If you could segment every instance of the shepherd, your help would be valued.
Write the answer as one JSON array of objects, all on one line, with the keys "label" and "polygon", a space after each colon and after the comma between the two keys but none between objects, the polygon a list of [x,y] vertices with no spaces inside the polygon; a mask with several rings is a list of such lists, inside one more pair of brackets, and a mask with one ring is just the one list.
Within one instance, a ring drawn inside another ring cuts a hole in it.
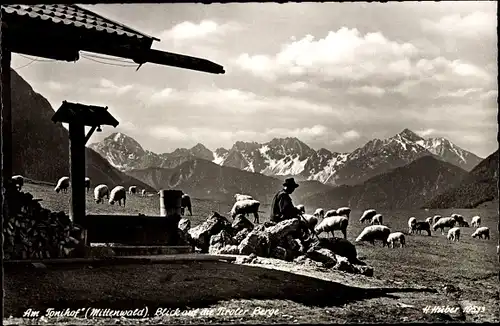
[{"label": "shepherd", "polygon": [[272,202],[270,220],[276,223],[288,219],[299,218],[301,213],[294,205],[290,196],[299,185],[295,182],[294,178],[287,178],[283,184],[283,189],[278,192],[274,197]]}]

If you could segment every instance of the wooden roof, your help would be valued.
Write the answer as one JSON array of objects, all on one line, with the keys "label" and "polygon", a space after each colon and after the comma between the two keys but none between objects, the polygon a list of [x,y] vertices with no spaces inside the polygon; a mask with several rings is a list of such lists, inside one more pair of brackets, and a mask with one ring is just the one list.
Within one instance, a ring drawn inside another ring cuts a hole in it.
[{"label": "wooden roof", "polygon": [[9,51],[59,60],[74,61],[79,60],[79,51],[86,51],[130,59],[139,64],[152,63],[218,74],[222,74],[225,72],[222,66],[205,59],[151,49],[152,43],[160,40],[103,17],[88,10],[72,4],[40,5],[17,5],[1,5],[2,15],[2,40]]},{"label": "wooden roof", "polygon": [[64,101],[52,118],[53,123],[60,122],[64,123],[83,122],[84,126],[89,126],[93,127],[103,125],[111,125],[115,127],[120,123],[108,112],[108,108],[104,107],[88,105]]}]

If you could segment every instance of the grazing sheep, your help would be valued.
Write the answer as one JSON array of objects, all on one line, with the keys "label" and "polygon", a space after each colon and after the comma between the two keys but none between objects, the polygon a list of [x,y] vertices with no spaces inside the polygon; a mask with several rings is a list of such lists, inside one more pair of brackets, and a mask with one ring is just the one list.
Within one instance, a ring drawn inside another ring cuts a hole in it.
[{"label": "grazing sheep", "polygon": [[253,200],[253,197],[249,195],[237,194],[235,194],[234,197],[236,202],[244,200]]},{"label": "grazing sheep", "polygon": [[101,203],[103,198],[106,196],[109,201],[110,194],[109,193],[109,187],[108,189],[107,185],[101,184],[94,188],[94,194],[95,202],[97,203]]},{"label": "grazing sheep", "polygon": [[300,211],[301,212],[303,213],[301,214],[305,214],[305,206],[301,204],[301,205],[294,206]]},{"label": "grazing sheep", "polygon": [[58,193],[61,191],[67,193],[70,183],[70,178],[68,177],[61,177],[58,181],[58,182],[54,190]]},{"label": "grazing sheep", "polygon": [[382,225],[383,221],[383,217],[382,214],[376,214],[376,215],[372,217],[371,221],[371,225]]},{"label": "grazing sheep", "polygon": [[432,224],[438,223],[436,222],[441,218],[443,217],[440,215],[435,215],[432,220]]},{"label": "grazing sheep", "polygon": [[428,217],[425,221],[430,225],[434,224],[433,223],[432,219],[434,219],[432,217]]},{"label": "grazing sheep", "polygon": [[190,215],[192,216],[192,208],[190,196],[187,194],[183,194],[181,200],[181,215],[184,215],[185,209],[186,207],[188,210]]},{"label": "grazing sheep", "polygon": [[452,214],[451,217],[452,218],[459,224],[464,222],[463,216],[459,214]]},{"label": "grazing sheep", "polygon": [[428,236],[431,236],[431,229],[430,231],[431,225],[425,221],[417,221],[413,226],[413,232],[421,234],[422,231],[427,231]]},{"label": "grazing sheep", "polygon": [[472,219],[471,224],[472,226],[477,228],[480,227],[481,223],[481,219],[480,216],[474,216]]},{"label": "grazing sheep", "polygon": [[458,223],[460,227],[470,227],[469,223],[467,221],[463,221]]},{"label": "grazing sheep", "polygon": [[109,204],[114,205],[115,202],[119,202],[118,203],[121,207],[121,202],[123,199],[123,206],[125,206],[126,198],[126,191],[124,187],[122,186],[115,186],[117,187],[113,188],[110,194],[109,200]]},{"label": "grazing sheep", "polygon": [[15,186],[18,191],[22,191],[21,190],[24,184],[24,177],[20,175],[16,175],[11,177],[12,181],[12,182],[14,186]]},{"label": "grazing sheep", "polygon": [[91,184],[90,179],[89,177],[85,177],[85,186],[87,194],[90,189]]},{"label": "grazing sheep", "polygon": [[129,189],[129,194],[136,194],[137,190],[137,186],[130,186]]},{"label": "grazing sheep", "polygon": [[233,219],[237,216],[235,215],[241,214],[245,215],[252,214],[254,215],[254,223],[259,223],[259,218],[258,211],[260,206],[260,202],[256,200],[251,199],[253,200],[246,199],[246,200],[237,201],[233,206],[230,212],[231,215]]},{"label": "grazing sheep", "polygon": [[444,234],[444,228],[449,227],[449,228],[453,228],[455,226],[456,222],[452,217],[448,217],[444,218],[440,218],[433,226],[433,230],[436,231],[438,230],[436,229],[441,229],[441,232],[443,236]]},{"label": "grazing sheep", "polygon": [[375,244],[375,240],[379,240],[383,242],[383,247],[386,243],[387,245],[387,240],[391,232],[389,228],[387,226],[379,225],[374,225],[366,227],[356,239],[355,242],[365,241],[369,242],[373,245]]},{"label": "grazing sheep", "polygon": [[347,232],[346,232],[348,225],[349,221],[347,217],[343,216],[330,216],[325,218],[314,229],[317,235],[321,234],[323,232],[331,232],[333,238],[334,236],[334,231],[338,230],[341,231],[345,240],[347,237]]},{"label": "grazing sheep", "polygon": [[342,208],[338,208],[336,212],[337,212],[337,215],[342,216],[346,216],[348,219],[350,216],[351,209],[348,207],[340,207]]},{"label": "grazing sheep", "polygon": [[484,238],[489,240],[490,238],[490,232],[488,227],[480,227],[476,229],[476,230],[471,236],[474,238],[478,237],[478,238],[482,239],[484,235]]},{"label": "grazing sheep", "polygon": [[390,233],[387,239],[387,242],[388,248],[390,244],[392,248],[394,248],[396,242],[399,242],[401,247],[404,247],[405,245],[405,237],[403,233],[401,232],[393,232],[395,233]]},{"label": "grazing sheep", "polygon": [[318,208],[318,210],[317,208],[313,215],[317,217],[319,220],[319,218],[323,219],[325,214],[323,209],[322,208]]},{"label": "grazing sheep", "polygon": [[324,218],[334,216],[338,216],[337,211],[336,209],[331,209],[333,210],[329,210],[325,213]]},{"label": "grazing sheep", "polygon": [[146,195],[146,189],[142,189],[141,193],[142,197],[145,197]]},{"label": "grazing sheep", "polygon": [[371,221],[372,217],[376,215],[376,210],[372,209],[367,209],[369,210],[365,210],[361,217],[359,221],[362,223],[364,223],[366,221]]},{"label": "grazing sheep", "polygon": [[448,232],[447,236],[448,240],[455,241],[459,241],[460,235],[460,228],[458,227],[452,227]]},{"label": "grazing sheep", "polygon": [[307,222],[309,230],[310,229],[314,229],[318,222],[318,218],[314,215],[308,214],[304,214],[302,215],[306,222]]},{"label": "grazing sheep", "polygon": [[410,217],[408,221],[408,233],[411,234],[415,232],[415,230],[416,232],[415,225],[417,221],[415,217]]}]

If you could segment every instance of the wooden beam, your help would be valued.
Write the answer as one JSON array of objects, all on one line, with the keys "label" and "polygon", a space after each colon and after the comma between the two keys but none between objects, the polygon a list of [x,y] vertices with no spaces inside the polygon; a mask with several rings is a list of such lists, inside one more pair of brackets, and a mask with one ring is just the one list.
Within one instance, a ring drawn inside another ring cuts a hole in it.
[{"label": "wooden beam", "polygon": [[92,127],[89,131],[89,132],[85,137],[84,141],[84,145],[86,144],[94,132],[97,128],[97,126]]},{"label": "wooden beam", "polygon": [[69,154],[70,168],[71,194],[71,199],[70,216],[75,224],[80,224],[85,217],[86,204],[85,183],[85,131],[83,123],[70,123],[69,126],[70,150]]}]

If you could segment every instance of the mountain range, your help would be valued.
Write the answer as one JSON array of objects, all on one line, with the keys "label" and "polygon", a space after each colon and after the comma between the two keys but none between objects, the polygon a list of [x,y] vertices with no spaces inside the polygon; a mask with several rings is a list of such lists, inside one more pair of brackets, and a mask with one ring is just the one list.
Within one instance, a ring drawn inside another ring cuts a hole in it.
[{"label": "mountain range", "polygon": [[[41,95],[35,92],[31,86],[11,68],[12,93],[11,98],[12,104],[13,174],[20,174],[30,179],[50,182],[55,184],[60,177],[69,175],[69,144],[68,131],[60,124],[55,124],[51,121],[54,111],[49,102]],[[111,187],[118,185],[130,186],[135,185],[153,191],[152,187],[118,170],[99,154],[90,148],[86,148],[86,175],[91,178],[93,184],[104,183]]]},{"label": "mountain range", "polygon": [[134,139],[122,133],[113,133],[102,141],[88,146],[102,155],[114,166],[123,171],[151,168],[173,168],[187,161],[198,158],[210,161],[219,165],[280,178],[293,176],[298,180],[316,180],[329,185],[353,185],[360,184],[372,177],[408,164],[421,157],[431,156],[469,171],[481,161],[480,157],[461,148],[444,138],[431,138],[425,139],[408,129],[404,130],[394,136],[384,140],[374,139],[350,153],[332,152],[323,148],[315,150],[296,138],[276,138],[264,144],[237,141],[230,149],[218,148],[214,153],[200,143],[189,149],[182,148],[170,153],[157,154],[146,150]]}]

